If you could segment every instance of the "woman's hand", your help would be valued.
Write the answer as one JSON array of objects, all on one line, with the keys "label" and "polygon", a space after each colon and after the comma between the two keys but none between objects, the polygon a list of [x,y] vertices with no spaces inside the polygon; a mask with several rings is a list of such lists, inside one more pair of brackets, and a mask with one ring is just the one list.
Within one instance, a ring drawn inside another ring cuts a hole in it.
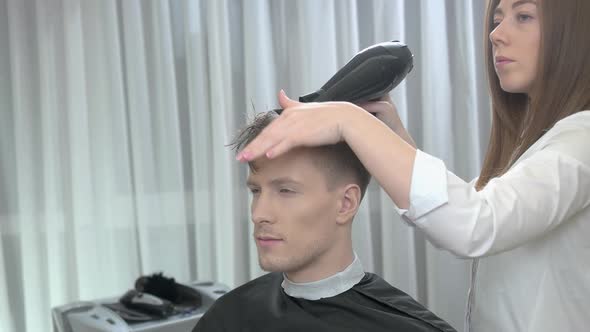
[{"label": "woman's hand", "polygon": [[357,104],[368,112],[373,114],[403,139],[416,149],[416,144],[405,128],[400,118],[396,107],[389,94],[385,94],[380,100],[372,102],[368,102]]},{"label": "woman's hand", "polygon": [[303,103],[290,99],[282,90],[279,94],[279,103],[284,110],[278,118],[267,127],[249,144],[235,158],[240,161],[250,161],[264,155],[268,158],[272,158],[282,154],[295,147],[302,146],[317,146],[334,144],[343,140],[343,127],[349,123],[354,123],[354,115],[363,115],[362,109],[354,104],[343,102]]},{"label": "woman's hand", "polygon": [[388,93],[376,101],[359,103],[358,105],[367,111],[373,114],[390,128],[395,131],[401,124],[401,121],[398,114],[397,109],[391,98]]}]

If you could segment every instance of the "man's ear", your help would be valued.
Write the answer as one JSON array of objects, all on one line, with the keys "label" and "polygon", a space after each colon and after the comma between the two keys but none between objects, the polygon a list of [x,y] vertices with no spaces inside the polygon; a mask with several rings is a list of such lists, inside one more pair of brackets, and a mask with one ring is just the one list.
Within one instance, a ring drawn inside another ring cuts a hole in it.
[{"label": "man's ear", "polygon": [[340,198],[340,205],[337,217],[337,224],[345,224],[350,222],[353,218],[357,212],[361,202],[361,196],[362,196],[360,187],[356,184],[348,184],[342,188],[342,194]]}]

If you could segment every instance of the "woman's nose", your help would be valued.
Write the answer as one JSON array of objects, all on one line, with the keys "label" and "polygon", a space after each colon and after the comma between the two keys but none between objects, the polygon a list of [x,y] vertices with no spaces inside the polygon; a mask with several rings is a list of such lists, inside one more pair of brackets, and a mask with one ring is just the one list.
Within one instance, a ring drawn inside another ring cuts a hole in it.
[{"label": "woman's nose", "polygon": [[492,30],[489,36],[491,43],[495,46],[497,46],[501,44],[507,44],[508,40],[507,37],[506,29],[506,25],[504,21],[502,21]]}]

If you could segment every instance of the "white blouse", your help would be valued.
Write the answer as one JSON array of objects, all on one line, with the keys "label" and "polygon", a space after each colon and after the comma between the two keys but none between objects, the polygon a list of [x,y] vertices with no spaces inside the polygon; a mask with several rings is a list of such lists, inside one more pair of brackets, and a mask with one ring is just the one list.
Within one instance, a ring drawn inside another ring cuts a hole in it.
[{"label": "white blouse", "polygon": [[507,173],[491,180],[479,193],[474,187],[475,181],[465,182],[447,170],[442,161],[419,151],[414,164],[410,197],[410,206],[407,210],[397,209],[407,222],[423,231],[435,246],[449,251],[460,257],[473,258],[471,284],[466,316],[466,331],[478,332],[543,331],[589,331],[590,322],[590,111],[583,111],[562,119],[523,154]]}]

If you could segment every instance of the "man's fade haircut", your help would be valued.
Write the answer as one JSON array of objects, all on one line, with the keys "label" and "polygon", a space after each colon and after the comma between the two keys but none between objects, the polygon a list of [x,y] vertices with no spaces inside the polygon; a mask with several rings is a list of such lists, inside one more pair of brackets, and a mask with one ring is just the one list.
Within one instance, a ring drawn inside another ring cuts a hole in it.
[{"label": "man's fade haircut", "polygon": [[[313,147],[306,147],[305,149],[315,152],[313,161],[325,175],[329,187],[342,183],[348,174],[361,189],[361,197],[364,197],[367,188],[370,181],[370,174],[346,142],[341,142],[336,144]],[[236,153],[240,151],[251,142],[273,121],[279,116],[274,110],[257,114],[252,121],[237,134],[234,139],[229,145]],[[252,169],[252,163],[249,164]]]}]

